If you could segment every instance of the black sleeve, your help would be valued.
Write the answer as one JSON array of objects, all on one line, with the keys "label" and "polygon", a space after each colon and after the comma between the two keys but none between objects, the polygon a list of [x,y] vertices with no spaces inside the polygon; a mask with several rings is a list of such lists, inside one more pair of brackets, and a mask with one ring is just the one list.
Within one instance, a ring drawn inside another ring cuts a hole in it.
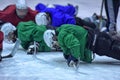
[{"label": "black sleeve", "polygon": [[88,22],[78,17],[75,17],[76,23],[76,25],[82,26],[86,26],[92,28],[92,29],[96,29],[96,25],[94,23],[90,22]]}]

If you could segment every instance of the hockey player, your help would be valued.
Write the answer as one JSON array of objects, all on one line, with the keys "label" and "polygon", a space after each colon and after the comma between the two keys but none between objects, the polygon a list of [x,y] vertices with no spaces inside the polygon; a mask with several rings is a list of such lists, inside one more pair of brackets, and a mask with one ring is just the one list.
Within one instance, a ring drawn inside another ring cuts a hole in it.
[{"label": "hockey player", "polygon": [[98,21],[99,23],[98,19],[99,21],[98,15],[94,14],[93,15],[90,19],[89,17],[90,20],[87,19],[89,18],[85,19],[81,19],[80,17],[76,17],[77,14],[75,13],[78,13],[78,6],[76,7],[72,6],[74,5],[68,4],[67,6],[55,5],[51,6],[53,7],[48,7],[45,5],[41,3],[37,4],[39,5],[36,5],[36,10],[37,10],[41,13],[37,13],[40,14],[44,13],[47,14],[43,16],[46,17],[50,25],[51,25],[55,28],[59,27],[63,24],[73,24],[81,26],[85,25],[86,26],[93,27],[91,28],[96,28],[97,25],[98,27]]},{"label": "hockey player", "polygon": [[44,41],[43,38],[43,34],[46,29],[47,29],[45,25],[38,25],[33,22],[33,21],[30,21],[26,22],[20,22],[17,27],[18,38],[21,42],[22,47],[26,50],[28,50],[27,54],[28,53],[29,54],[33,54],[34,48],[34,41],[36,41],[37,51],[42,52],[50,51],[52,50],[48,47],[47,46]]},{"label": "hockey player", "polygon": [[4,10],[0,10],[0,20],[4,21],[5,22],[9,22],[13,24],[15,26],[17,26],[19,22],[24,21],[34,20],[33,21],[35,20],[35,16],[37,13],[37,11],[34,11],[28,7],[27,6],[26,1],[24,0],[17,0],[16,4],[15,5],[11,5],[7,6]]},{"label": "hockey player", "polygon": [[[38,20],[40,20],[41,19],[44,20],[44,18],[46,18],[46,22],[48,22],[48,25],[51,25],[53,28],[57,28],[60,27],[60,25],[63,25],[63,24],[72,24],[71,22],[74,22],[75,21],[75,23],[72,23],[76,25],[79,25],[79,26],[88,26],[92,28],[95,29],[96,27],[98,27],[98,22],[97,22],[98,18],[95,18],[95,20],[93,22],[85,19],[82,19],[80,17],[73,17],[71,19],[68,20],[66,20],[66,18],[61,16],[61,17],[60,16],[54,15],[52,17],[49,13],[46,13],[46,12],[41,12],[36,15],[39,15],[39,17]],[[56,16],[61,18],[54,18],[54,16]],[[36,19],[37,24],[39,24]],[[92,16],[92,19],[94,15]],[[43,16],[42,14],[44,14]],[[64,15],[63,13],[62,15]],[[41,14],[42,16],[40,16]],[[97,17],[97,15],[95,15]],[[64,20],[66,20],[65,22]],[[58,14],[56,13],[56,14]],[[69,22],[70,21],[70,23]],[[57,25],[55,26],[55,25]],[[70,18],[70,17],[69,17]],[[43,19],[42,18],[43,18]],[[59,25],[59,26],[58,26]]]},{"label": "hockey player", "polygon": [[98,35],[96,41],[94,38],[94,29],[91,33],[87,30],[86,30],[82,27],[74,25],[68,24],[67,24],[60,26],[56,31],[54,30],[48,30],[44,32],[44,39],[46,44],[51,48],[56,48],[61,47],[61,48],[63,51],[64,56],[67,61],[67,64],[70,65],[71,65],[71,63],[77,64],[79,60],[81,60],[87,62],[91,62],[93,59],[93,53],[95,53],[101,56],[106,56],[111,57],[115,59],[120,60],[120,41],[119,41],[114,38],[110,38],[112,37],[107,34],[108,33],[103,32],[99,32],[97,33]]},{"label": "hockey player", "polygon": [[89,62],[89,64],[92,60],[92,53],[89,49],[88,50],[86,46],[87,42],[87,32],[88,34],[87,30],[86,30],[82,27],[75,25],[65,24],[63,25],[58,28],[57,28],[56,32],[53,30],[48,30],[44,32],[44,39],[47,45],[51,48],[57,48],[61,47],[62,51],[63,49],[63,54],[66,60],[67,60],[67,63],[70,67],[73,61],[76,65],[78,62],[78,60],[83,60],[81,61]]}]

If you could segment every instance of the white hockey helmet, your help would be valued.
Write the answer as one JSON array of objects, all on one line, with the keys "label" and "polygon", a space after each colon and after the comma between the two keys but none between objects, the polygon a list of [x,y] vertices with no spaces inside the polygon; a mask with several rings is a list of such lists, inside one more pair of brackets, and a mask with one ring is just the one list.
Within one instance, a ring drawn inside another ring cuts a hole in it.
[{"label": "white hockey helmet", "polygon": [[26,0],[17,0],[16,4],[16,8],[19,9],[27,9],[27,7]]},{"label": "white hockey helmet", "polygon": [[9,43],[13,42],[12,41],[10,37],[12,36],[14,30],[16,30],[16,27],[10,23],[6,23],[2,25],[1,30],[4,34],[4,40]]},{"label": "white hockey helmet", "polygon": [[54,41],[53,38],[54,34],[55,36],[55,31],[53,30],[46,30],[43,35],[44,40],[48,47],[52,48],[50,49],[55,49],[53,46]]},{"label": "white hockey helmet", "polygon": [[37,14],[35,18],[35,21],[37,25],[47,25],[49,21],[47,19],[47,14],[45,12],[41,12]]}]

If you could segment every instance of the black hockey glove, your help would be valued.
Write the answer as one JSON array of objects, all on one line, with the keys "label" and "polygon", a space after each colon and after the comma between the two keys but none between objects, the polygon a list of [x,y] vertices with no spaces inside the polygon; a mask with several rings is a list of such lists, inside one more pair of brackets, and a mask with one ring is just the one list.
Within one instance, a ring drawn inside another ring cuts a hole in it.
[{"label": "black hockey glove", "polygon": [[64,58],[67,60],[69,56],[70,55],[67,55],[63,53]]},{"label": "black hockey glove", "polygon": [[[28,46],[27,54],[33,54],[35,50],[35,46],[33,42],[31,42],[29,48]],[[36,51],[38,52],[39,45],[40,44],[36,42]]]},{"label": "black hockey glove", "polygon": [[71,55],[70,55],[67,60],[67,63],[69,67],[74,66],[75,64],[75,67],[78,63],[78,59],[77,59]]}]

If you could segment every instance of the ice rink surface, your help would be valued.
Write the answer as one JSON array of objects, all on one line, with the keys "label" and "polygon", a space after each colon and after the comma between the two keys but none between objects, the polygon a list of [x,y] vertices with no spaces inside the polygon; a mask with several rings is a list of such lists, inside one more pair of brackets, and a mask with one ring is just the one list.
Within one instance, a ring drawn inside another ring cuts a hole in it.
[{"label": "ice rink surface", "polygon": [[[75,68],[69,68],[66,63],[64,58],[63,57],[62,52],[39,52],[37,55],[37,57],[41,60],[37,60],[32,56],[34,55],[27,55],[25,51],[20,47],[17,52],[17,53],[13,58],[5,59],[4,58],[2,62],[0,62],[0,80],[120,80],[120,61],[110,58],[103,56],[104,57],[98,56],[96,54],[95,60],[90,64],[82,62],[80,62],[80,65],[77,73],[74,69]],[[34,9],[35,5],[39,3],[40,2],[47,4],[58,4],[65,5],[68,3],[70,3],[74,5],[79,5],[79,12],[77,16],[84,18],[85,17],[91,16],[94,12],[98,14],[100,14],[100,10],[101,2],[103,0],[27,0],[27,5],[33,9]],[[0,0],[0,8],[1,10],[5,8],[7,5],[16,3],[15,2],[15,0]],[[4,43],[4,48],[2,56],[7,54],[10,53],[14,45],[15,44],[10,44]],[[119,11],[118,21],[117,26],[118,24],[118,32],[120,29],[120,13]],[[105,16],[105,12],[103,12],[104,17]]]}]

